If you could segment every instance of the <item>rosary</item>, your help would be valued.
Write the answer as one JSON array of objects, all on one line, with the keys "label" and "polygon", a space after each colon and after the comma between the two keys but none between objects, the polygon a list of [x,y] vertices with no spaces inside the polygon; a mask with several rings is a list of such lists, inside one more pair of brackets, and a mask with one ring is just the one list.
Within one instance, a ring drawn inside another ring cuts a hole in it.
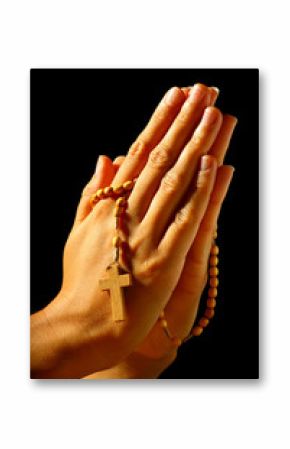
[{"label": "rosary", "polygon": [[[128,204],[128,198],[135,184],[137,177],[133,180],[130,180],[117,187],[107,187],[98,190],[90,199],[90,204],[92,208],[96,205],[99,200],[110,198],[115,201],[114,218],[115,216],[115,235],[112,241],[114,252],[114,259],[110,265],[106,269],[108,277],[99,281],[99,285],[102,290],[106,290],[110,292],[110,296],[112,308],[112,317],[115,322],[126,320],[126,312],[123,288],[132,285],[132,275],[128,272],[122,272],[120,264],[120,250],[124,251],[127,242],[121,239],[120,232],[126,216],[126,211]],[[193,327],[187,337],[182,340],[177,337],[172,335],[168,327],[168,324],[163,310],[161,313],[158,320],[165,333],[174,346],[179,346],[192,337],[199,336],[208,325],[210,320],[214,316],[216,303],[219,270],[217,266],[219,249],[216,243],[217,231],[215,231],[209,259],[209,282],[208,297],[206,303],[206,308],[203,315]]]}]

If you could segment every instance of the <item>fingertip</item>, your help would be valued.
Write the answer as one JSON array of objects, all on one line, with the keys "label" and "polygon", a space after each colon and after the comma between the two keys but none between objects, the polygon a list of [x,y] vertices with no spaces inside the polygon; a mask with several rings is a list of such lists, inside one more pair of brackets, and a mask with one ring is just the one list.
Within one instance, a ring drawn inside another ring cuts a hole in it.
[{"label": "fingertip", "polygon": [[212,87],[209,88],[210,97],[209,102],[210,105],[214,105],[219,95],[220,91],[217,87],[212,86]]},{"label": "fingertip", "polygon": [[123,155],[119,155],[121,156],[117,156],[113,161],[113,164],[115,164],[119,165],[123,163],[125,159],[125,156]]},{"label": "fingertip", "polygon": [[229,114],[224,114],[224,120],[225,124],[232,128],[233,129],[235,128],[238,122],[238,118],[236,116]]},{"label": "fingertip", "polygon": [[222,165],[218,170],[223,173],[227,175],[229,175],[233,176],[233,175],[235,171],[235,167],[231,165]]},{"label": "fingertip", "polygon": [[216,168],[217,164],[216,158],[214,156],[207,154],[205,155],[203,155],[201,159],[200,170],[202,171],[209,170],[209,169],[213,170]]},{"label": "fingertip", "polygon": [[217,184],[221,186],[224,185],[224,189],[226,189],[227,190],[231,182],[236,168],[230,165],[223,165],[219,167],[217,173]]},{"label": "fingertip", "polygon": [[164,100],[167,105],[172,106],[176,106],[180,104],[181,102],[185,100],[185,93],[179,87],[175,86],[171,88],[170,88],[165,95]]},{"label": "fingertip", "polygon": [[206,107],[204,112],[203,119],[206,125],[210,126],[215,125],[219,123],[221,124],[223,120],[223,115],[219,109],[217,107],[213,106],[210,106]]},{"label": "fingertip", "polygon": [[104,155],[99,155],[95,169],[95,174],[98,174],[107,167],[112,165],[112,161],[111,160],[108,156]]}]

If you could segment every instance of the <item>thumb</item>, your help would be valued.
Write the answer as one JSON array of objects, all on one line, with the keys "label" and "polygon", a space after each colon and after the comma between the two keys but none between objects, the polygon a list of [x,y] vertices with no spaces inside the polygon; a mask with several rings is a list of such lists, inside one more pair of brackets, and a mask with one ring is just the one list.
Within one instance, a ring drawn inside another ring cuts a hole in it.
[{"label": "thumb", "polygon": [[100,155],[98,159],[95,172],[93,176],[89,182],[83,190],[82,194],[77,210],[75,219],[74,226],[79,224],[88,216],[91,211],[90,199],[93,193],[95,193],[98,189],[103,188],[110,185],[114,177],[116,171],[110,158],[104,155]]}]

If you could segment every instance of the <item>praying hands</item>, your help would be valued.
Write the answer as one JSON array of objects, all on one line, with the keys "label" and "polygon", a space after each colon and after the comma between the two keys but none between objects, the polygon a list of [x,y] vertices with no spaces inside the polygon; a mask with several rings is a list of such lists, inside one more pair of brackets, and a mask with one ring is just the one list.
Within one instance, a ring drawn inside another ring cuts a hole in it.
[{"label": "praying hands", "polygon": [[[179,344],[187,336],[195,321],[201,295],[206,283],[208,260],[219,213],[233,174],[233,168],[222,164],[237,121],[235,117],[223,114],[214,106],[218,93],[217,89],[198,84],[190,88],[171,88],[160,102],[147,125],[132,145],[126,157],[120,156],[112,162],[107,156],[100,156],[94,176],[84,189],[64,252],[62,288],[48,306],[31,316],[31,377],[44,378],[155,378],[175,359]],[[113,321],[112,316],[114,305],[107,290],[100,288],[99,280],[109,289],[107,267],[112,263],[113,251],[115,202],[110,197],[91,203],[98,190],[110,186],[116,188],[131,180],[136,180],[127,200],[125,238],[128,249],[120,252],[120,264],[127,276],[132,276],[132,285],[123,288],[125,315],[123,321]],[[159,316],[165,316],[170,333],[176,337],[170,339],[160,324]]]}]

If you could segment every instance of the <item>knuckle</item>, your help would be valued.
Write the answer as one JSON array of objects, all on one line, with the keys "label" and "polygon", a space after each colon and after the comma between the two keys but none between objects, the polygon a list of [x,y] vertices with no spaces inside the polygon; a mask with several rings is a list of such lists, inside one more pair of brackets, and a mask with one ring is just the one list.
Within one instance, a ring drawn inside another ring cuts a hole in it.
[{"label": "knuckle", "polygon": [[148,161],[151,167],[155,169],[165,169],[168,167],[169,161],[169,151],[164,147],[158,147],[151,152],[151,153]]},{"label": "knuckle", "polygon": [[137,139],[131,146],[128,153],[128,156],[132,157],[136,157],[141,158],[148,154],[149,150],[150,151],[148,142],[141,136],[140,135]]},{"label": "knuckle", "polygon": [[187,227],[191,225],[192,223],[191,217],[187,209],[186,208],[182,208],[176,213],[174,221],[175,223],[178,227],[182,226],[183,227]]},{"label": "knuckle", "polygon": [[161,272],[162,266],[162,262],[159,260],[155,258],[156,259],[145,259],[135,271],[135,275],[144,285],[148,285],[155,281],[157,279]]},{"label": "knuckle", "polygon": [[181,175],[172,170],[169,170],[163,178],[161,184],[161,186],[162,190],[168,193],[174,193],[178,187],[181,183]]},{"label": "knuckle", "polygon": [[201,130],[197,130],[194,134],[192,140],[192,145],[197,152],[198,150],[201,154],[203,149],[204,143],[204,134]]},{"label": "knuckle", "polygon": [[187,127],[189,123],[190,117],[187,111],[182,111],[182,113],[178,116],[177,123],[178,127],[181,128]]},{"label": "knuckle", "polygon": [[201,171],[198,176],[197,179],[197,183],[196,185],[198,190],[204,192],[204,193],[208,191],[209,187],[209,182],[211,178],[211,173],[208,171]]}]

